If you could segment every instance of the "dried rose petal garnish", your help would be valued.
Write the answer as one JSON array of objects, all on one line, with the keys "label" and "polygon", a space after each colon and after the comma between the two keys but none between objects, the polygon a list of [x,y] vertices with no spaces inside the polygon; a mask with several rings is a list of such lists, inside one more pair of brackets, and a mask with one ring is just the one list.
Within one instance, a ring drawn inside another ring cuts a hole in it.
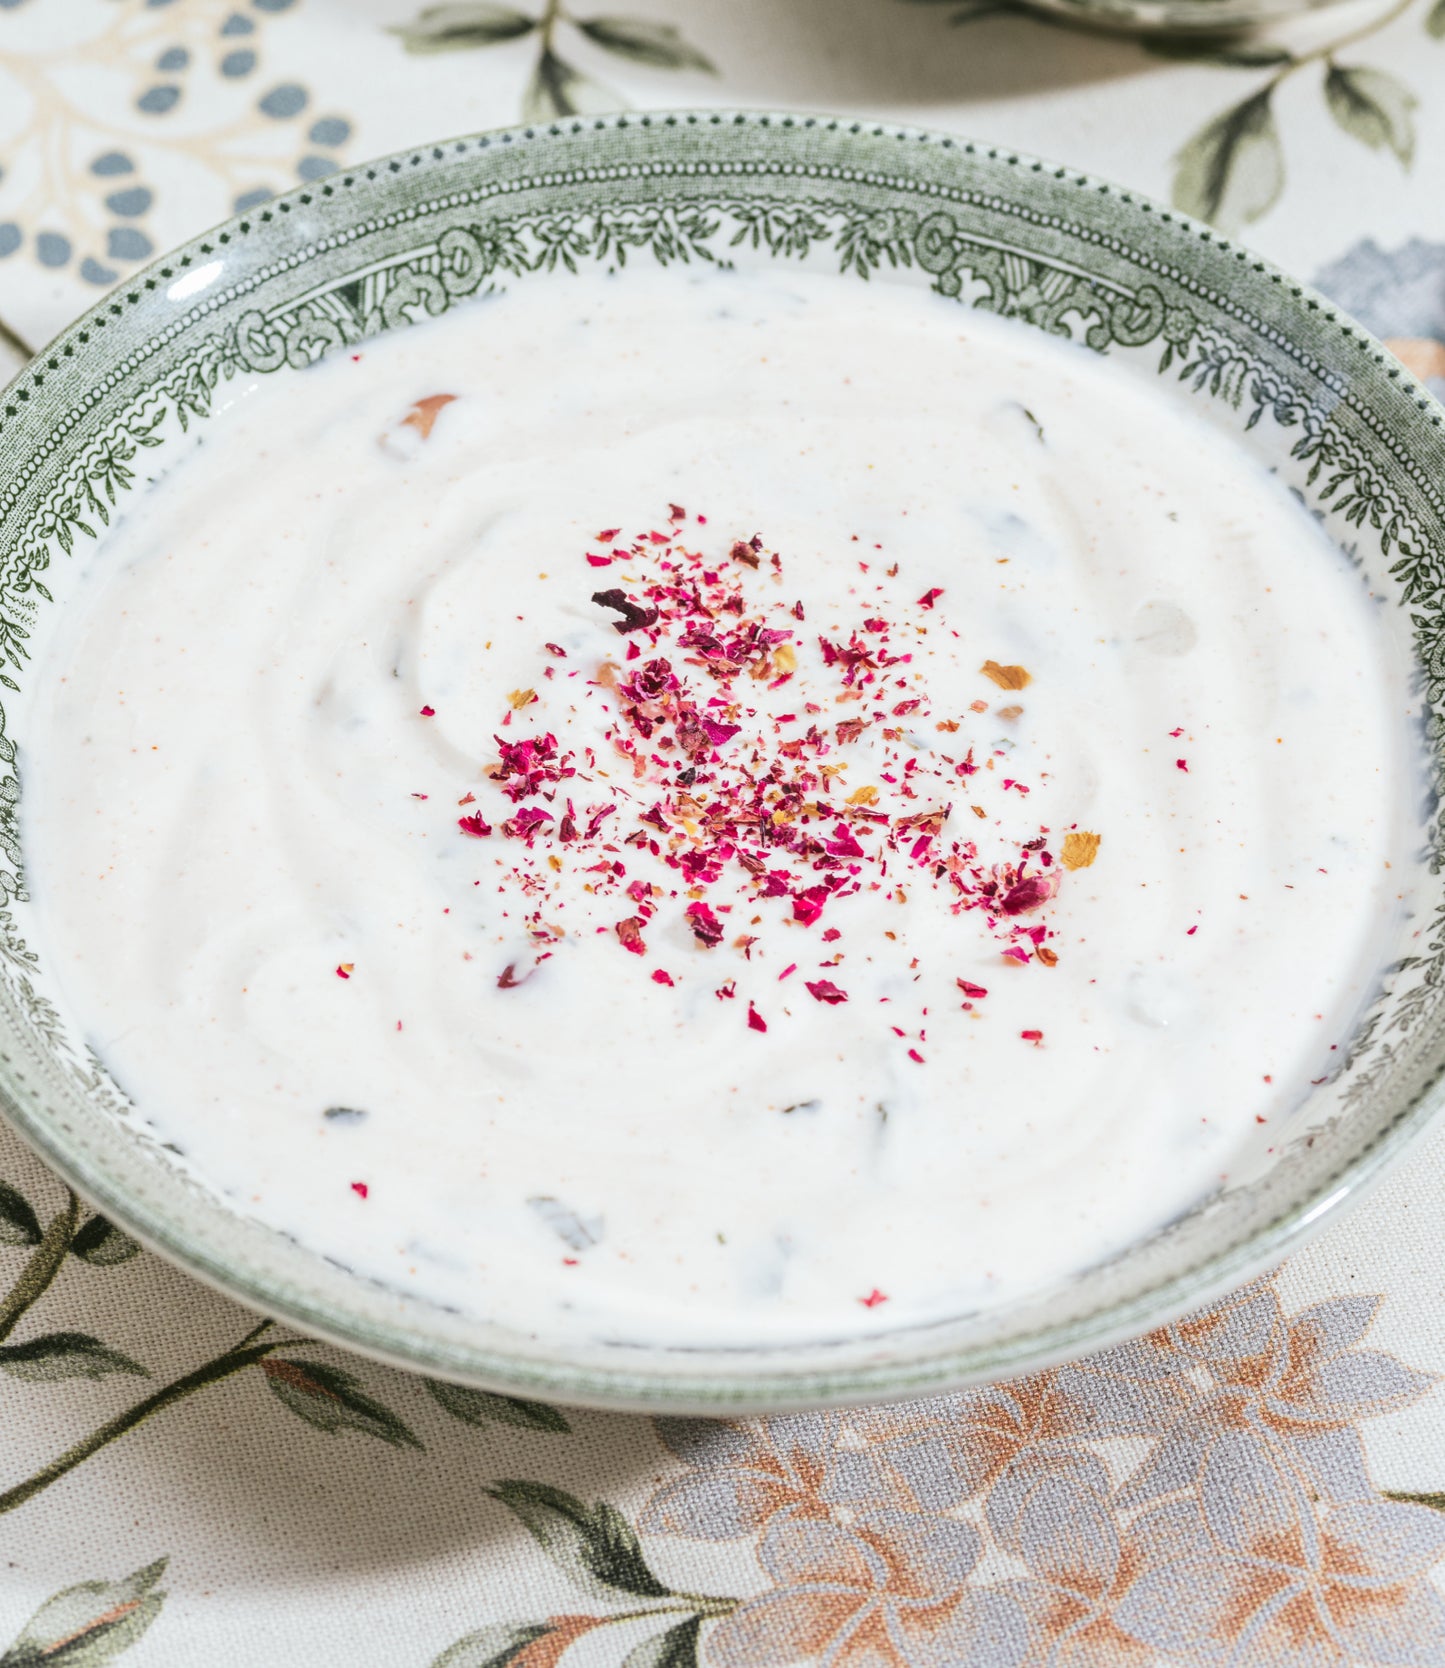
[{"label": "dried rose petal garnish", "polygon": [[[497,753],[483,771],[495,803],[456,819],[461,835],[490,842],[505,866],[503,891],[522,894],[532,966],[506,969],[502,989],[521,983],[569,932],[597,932],[644,961],[656,946],[719,960],[712,984],[720,1001],[747,996],[736,975],[784,981],[796,968],[811,1000],[830,1007],[849,1002],[848,957],[878,947],[874,924],[868,944],[850,943],[850,897],[901,910],[914,893],[930,894],[954,916],[971,916],[1009,962],[1056,964],[1046,912],[1066,872],[1092,863],[1100,837],[1073,830],[1053,855],[1047,826],[1011,840],[1031,785],[994,768],[1009,756],[983,700],[964,713],[935,710],[917,651],[920,641],[948,627],[939,586],[911,595],[905,579],[891,589],[864,563],[855,623],[813,611],[787,589],[783,560],[758,534],[716,540],[710,552],[696,550],[676,505],[664,524],[627,537],[610,527],[579,558],[580,575],[607,564],[620,582],[585,594],[622,641],[599,662],[569,670],[559,644],[540,644],[536,684],[510,692],[491,739]],[[562,717],[528,729],[525,715],[582,710],[601,720],[602,745],[569,745]],[[981,672],[1000,688],[1020,691],[1032,681],[1024,667],[988,660]],[[579,884],[594,902],[620,906],[569,929]],[[892,1026],[909,1058],[922,1066],[924,1031]],[[750,998],[735,1008],[751,1031],[767,1033],[770,1024]],[[758,964],[781,933],[789,934],[778,974]],[[955,981],[970,1008],[988,990],[961,977]],[[674,975],[657,967],[650,982],[672,987]],[[793,1000],[778,1019],[796,1023],[797,986]]]},{"label": "dried rose petal garnish", "polygon": [[428,438],[442,409],[455,400],[458,396],[444,393],[425,397],[416,401],[401,420],[401,424],[416,429],[423,439]]},{"label": "dried rose petal garnish", "polygon": [[1000,688],[1015,691],[1024,689],[1032,681],[1031,674],[1020,665],[1002,665],[993,660],[987,660],[979,670]]},{"label": "dried rose petal garnish", "polygon": [[1065,834],[1060,851],[1060,860],[1067,869],[1076,870],[1091,866],[1095,859],[1101,842],[1100,835],[1090,832],[1072,830]]}]

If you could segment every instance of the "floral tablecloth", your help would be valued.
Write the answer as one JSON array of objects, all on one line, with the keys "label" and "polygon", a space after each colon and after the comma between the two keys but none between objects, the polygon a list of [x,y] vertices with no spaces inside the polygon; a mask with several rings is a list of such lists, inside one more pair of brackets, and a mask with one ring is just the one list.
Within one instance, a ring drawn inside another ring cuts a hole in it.
[{"label": "floral tablecloth", "polygon": [[[1436,1140],[1305,1254],[1201,1316],[1069,1368],[934,1402],[738,1425],[567,1412],[418,1380],[298,1339],[195,1285],[92,1215],[0,1129],[0,1668],[286,1664],[389,1668],[782,1668],[797,1661],[847,1666],[1445,1664],[1445,1142]],[[471,0],[422,10],[418,0],[0,0],[0,371],[6,372],[142,260],[234,210],[359,158],[456,132],[577,109],[717,103],[845,111],[954,128],[1112,176],[1212,219],[1321,286],[1445,392],[1445,0],[1333,9],[1249,42],[1186,51],[1070,32],[988,0]]]}]

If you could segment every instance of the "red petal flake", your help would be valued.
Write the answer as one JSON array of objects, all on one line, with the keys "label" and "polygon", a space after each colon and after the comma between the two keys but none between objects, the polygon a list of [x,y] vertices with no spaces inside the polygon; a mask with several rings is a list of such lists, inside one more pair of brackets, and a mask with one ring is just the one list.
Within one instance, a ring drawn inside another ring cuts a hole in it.
[{"label": "red petal flake", "polygon": [[351,1190],[360,1198],[364,1200],[369,1196],[369,1184],[359,1181],[355,1181],[350,1184]]},{"label": "red petal flake", "polygon": [[805,988],[817,1001],[830,1005],[834,1005],[848,1001],[848,994],[827,979],[817,981],[805,981]]},{"label": "red petal flake", "polygon": [[344,980],[350,979],[354,970],[354,963],[349,963],[338,964],[335,970],[336,976]]},{"label": "red petal flake", "polygon": [[435,709],[429,705],[424,705],[420,710],[419,716],[430,718],[429,717],[435,716]]},{"label": "red petal flake", "polygon": [[761,1032],[766,1032],[769,1027],[750,1001],[747,1014],[747,1023],[749,1028]]},{"label": "red petal flake", "polygon": [[818,919],[829,894],[828,889],[824,886],[815,886],[793,896],[793,917],[805,925],[813,925]]},{"label": "red petal flake", "polygon": [[1176,760],[1176,768],[1181,771],[1187,773],[1189,768],[1186,760],[1182,758]]},{"label": "red petal flake", "polygon": [[645,924],[641,917],[633,916],[618,921],[615,925],[615,931],[624,948],[633,954],[646,954],[646,947],[642,937],[642,929]]},{"label": "red petal flake", "polygon": [[704,946],[710,948],[719,943],[723,935],[723,928],[713,910],[706,903],[694,902],[688,905],[685,912],[689,925],[695,936]]},{"label": "red petal flake", "polygon": [[491,825],[486,822],[481,815],[477,813],[457,819],[457,825],[464,834],[476,838],[488,837],[493,831]]},{"label": "red petal flake", "polygon": [[918,605],[931,610],[937,601],[944,593],[942,588],[935,587],[929,589],[923,596],[918,599]]},{"label": "red petal flake", "polygon": [[1003,914],[1012,916],[1033,911],[1041,907],[1058,892],[1059,882],[1057,876],[1038,875],[1023,878],[1010,887],[1000,901],[999,906]]},{"label": "red petal flake", "polygon": [[655,969],[651,975],[652,981],[661,985],[671,987],[675,984],[669,973],[662,969]]},{"label": "red petal flake", "polygon": [[1020,1032],[1021,1039],[1031,1043],[1036,1047],[1042,1044],[1044,1034],[1042,1030],[1036,1029],[1025,1029]]},{"label": "red petal flake", "polygon": [[889,1301],[888,1295],[883,1293],[875,1287],[867,1296],[857,1299],[861,1305],[870,1309]]},{"label": "red petal flake", "polygon": [[956,984],[963,994],[971,1000],[978,1000],[988,996],[987,988],[962,978],[956,978]]},{"label": "red petal flake", "polygon": [[587,564],[597,567],[603,567],[612,564],[612,557],[588,553],[586,557]]}]

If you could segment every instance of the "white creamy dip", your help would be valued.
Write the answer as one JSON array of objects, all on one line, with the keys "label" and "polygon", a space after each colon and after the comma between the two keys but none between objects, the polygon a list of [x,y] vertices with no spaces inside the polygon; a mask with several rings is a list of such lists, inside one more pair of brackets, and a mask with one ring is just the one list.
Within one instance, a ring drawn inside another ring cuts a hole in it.
[{"label": "white creamy dip", "polygon": [[25,846],[46,956],[95,1048],[156,1129],[238,1204],[365,1274],[524,1328],[651,1341],[773,1341],[879,1329],[1008,1299],[1117,1252],[1206,1194],[1330,1069],[1377,975],[1397,907],[1391,869],[1407,849],[1408,691],[1359,578],[1279,485],[1206,421],[1084,351],[926,295],[812,275],[704,273],[531,280],[512,294],[242,389],[176,468],[131,505],[60,622],[24,759]]}]

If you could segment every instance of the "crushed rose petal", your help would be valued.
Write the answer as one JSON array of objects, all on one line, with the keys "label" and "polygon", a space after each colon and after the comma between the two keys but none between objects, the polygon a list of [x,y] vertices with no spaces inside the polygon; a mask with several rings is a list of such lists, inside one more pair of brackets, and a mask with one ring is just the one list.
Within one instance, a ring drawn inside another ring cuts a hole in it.
[{"label": "crushed rose petal", "polygon": [[1031,674],[1020,665],[1003,665],[993,660],[987,660],[979,670],[1000,688],[1015,691],[1024,689],[1032,680]]},{"label": "crushed rose petal", "polygon": [[416,401],[401,420],[401,425],[413,427],[424,440],[429,438],[441,409],[458,399],[455,395],[444,393],[425,397]]},{"label": "crushed rose petal", "polygon": [[[899,906],[921,888],[958,917],[970,913],[1003,958],[1054,966],[1048,910],[1067,872],[1092,863],[1099,836],[1070,830],[1052,851],[1047,825],[1010,839],[1007,829],[1031,784],[992,770],[1006,750],[985,731],[952,739],[973,720],[933,709],[912,648],[923,630],[878,579],[855,621],[808,633],[803,603],[785,588],[783,559],[757,533],[721,539],[712,556],[692,548],[682,508],[669,504],[666,530],[606,528],[582,558],[592,568],[617,564],[627,579],[590,597],[626,644],[625,651],[570,675],[603,719],[607,756],[525,722],[527,708],[550,712],[566,677],[511,691],[494,733],[495,761],[483,773],[498,804],[455,819],[462,836],[492,837],[521,896],[532,962],[509,965],[497,983],[510,989],[536,970],[568,934],[564,888],[580,870],[592,898],[626,897],[635,911],[594,928],[645,961],[649,938],[685,925],[697,950],[767,968],[757,929],[768,914],[801,951],[811,934],[833,950],[821,969],[839,969],[851,952],[843,900],[865,893]],[[1000,689],[1020,691],[1033,680],[1025,667],[988,660],[980,672]],[[833,1006],[850,1000],[843,986],[822,977],[802,982],[814,1001]],[[806,654],[810,663],[807,695],[769,702],[768,693],[790,684]],[[893,1027],[912,1061],[923,1062],[914,1031]],[[956,979],[967,1006],[987,995],[987,987]],[[935,585],[916,598],[916,606],[934,611],[945,591]],[[726,974],[715,992],[720,1000],[748,994]],[[749,999],[746,1025],[763,1033],[769,1025]],[[671,987],[673,976],[657,967],[650,981]],[[804,962],[784,956],[783,981]],[[954,803],[965,781],[971,799],[995,803]],[[540,647],[555,660],[568,657],[559,644]]]},{"label": "crushed rose petal", "polygon": [[1060,860],[1067,869],[1076,870],[1091,866],[1095,860],[1102,838],[1096,833],[1072,830],[1065,834],[1060,851]]}]

